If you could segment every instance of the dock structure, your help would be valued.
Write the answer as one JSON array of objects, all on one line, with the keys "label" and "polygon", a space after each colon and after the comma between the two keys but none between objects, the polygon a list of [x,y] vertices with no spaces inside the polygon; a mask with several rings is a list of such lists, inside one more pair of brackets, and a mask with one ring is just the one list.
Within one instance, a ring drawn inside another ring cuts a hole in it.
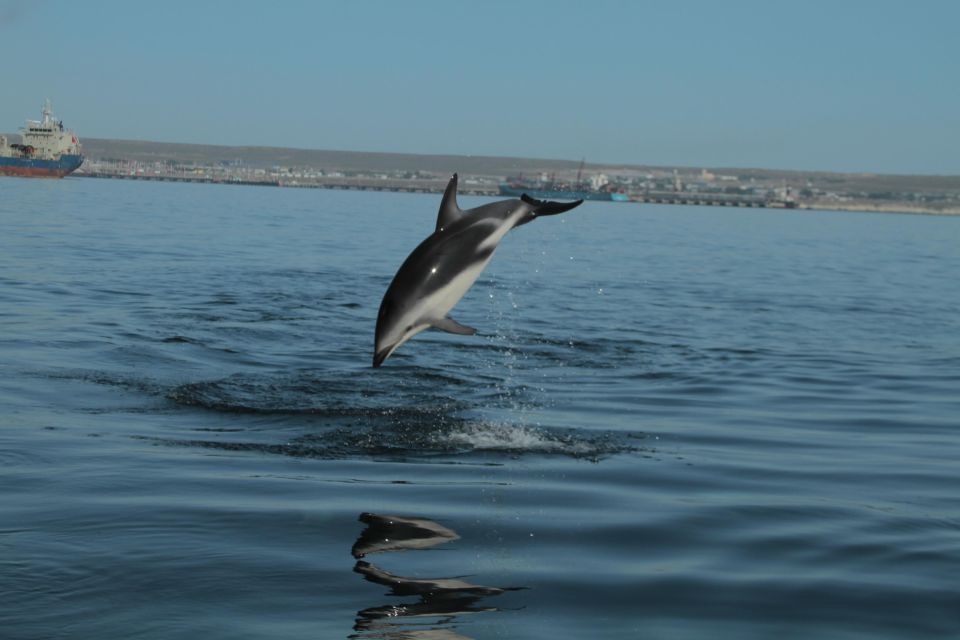
[{"label": "dock structure", "polygon": [[135,174],[129,173],[85,170],[74,172],[73,177],[127,180],[141,180],[157,182],[175,182],[244,185],[265,186],[281,186],[277,179],[258,179],[222,178],[206,176],[185,174]]},{"label": "dock structure", "polygon": [[[342,177],[325,176],[303,180],[282,180],[282,186],[320,188],[346,190],[379,191],[424,193],[443,193],[448,183],[448,179],[419,178],[415,179],[397,178],[383,178],[368,176]],[[498,195],[497,187],[493,185],[462,183],[458,191],[462,194],[488,196]]]},{"label": "dock structure", "polygon": [[650,191],[633,193],[630,197],[631,201],[644,203],[704,206],[745,207],[754,208],[794,208],[797,204],[791,200],[780,200],[761,195],[716,193],[706,192],[702,193],[685,191],[669,191],[659,192]]},{"label": "dock structure", "polygon": [[[439,179],[419,179],[383,178],[368,176],[346,177],[312,177],[307,179],[280,177],[269,175],[262,178],[241,178],[205,175],[187,172],[151,173],[129,173],[105,171],[84,171],[75,173],[76,177],[164,182],[244,185],[302,188],[315,188],[339,190],[402,192],[417,193],[443,193],[448,181]],[[496,186],[479,184],[473,185],[467,184],[460,188],[460,193],[471,195],[492,196],[498,193]]]}]

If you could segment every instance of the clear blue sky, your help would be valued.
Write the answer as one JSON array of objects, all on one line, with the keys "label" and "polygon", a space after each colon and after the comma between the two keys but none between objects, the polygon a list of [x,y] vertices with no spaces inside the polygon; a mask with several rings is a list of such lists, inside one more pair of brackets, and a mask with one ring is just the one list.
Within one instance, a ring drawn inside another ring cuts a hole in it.
[{"label": "clear blue sky", "polygon": [[960,2],[951,0],[713,1],[466,2],[462,1],[211,1],[0,0],[0,37],[4,51],[0,77],[0,130],[13,131],[50,96],[57,114],[81,136],[183,142],[355,150],[537,157],[644,164],[756,167],[897,173],[960,174]]}]

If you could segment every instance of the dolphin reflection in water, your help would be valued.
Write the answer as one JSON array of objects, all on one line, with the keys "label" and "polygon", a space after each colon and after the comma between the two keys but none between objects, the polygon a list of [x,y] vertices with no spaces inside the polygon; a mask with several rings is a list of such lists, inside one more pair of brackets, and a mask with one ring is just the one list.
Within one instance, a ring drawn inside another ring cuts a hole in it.
[{"label": "dolphin reflection in water", "polygon": [[367,525],[350,552],[356,558],[362,558],[366,555],[391,551],[425,549],[461,538],[454,531],[428,519],[372,514],[374,513],[360,513],[359,520]]},{"label": "dolphin reflection in water", "polygon": [[373,366],[378,367],[403,343],[427,328],[434,328],[456,334],[473,335],[477,329],[459,324],[448,315],[480,275],[502,239],[511,229],[530,222],[539,217],[559,214],[578,206],[583,200],[564,203],[536,200],[524,194],[521,198],[498,201],[464,211],[457,205],[456,196],[458,179],[455,173],[450,180],[441,201],[435,232],[424,240],[407,258],[394,277],[381,302],[376,325]]},{"label": "dolphin reflection in water", "polygon": [[[354,630],[361,633],[358,637],[370,637],[394,639],[443,640],[470,640],[456,632],[448,624],[459,615],[498,610],[494,607],[480,606],[480,600],[525,587],[497,587],[474,584],[459,577],[441,578],[409,578],[393,574],[363,560],[358,560],[353,570],[368,581],[389,587],[389,595],[404,597],[414,596],[420,598],[416,603],[392,604],[364,609],[358,612]],[[426,549],[459,539],[459,535],[449,528],[427,519],[362,513],[358,519],[368,525],[353,546],[352,553],[356,559],[377,553]],[[400,622],[403,617],[443,617],[443,626],[430,628],[416,627]]]}]

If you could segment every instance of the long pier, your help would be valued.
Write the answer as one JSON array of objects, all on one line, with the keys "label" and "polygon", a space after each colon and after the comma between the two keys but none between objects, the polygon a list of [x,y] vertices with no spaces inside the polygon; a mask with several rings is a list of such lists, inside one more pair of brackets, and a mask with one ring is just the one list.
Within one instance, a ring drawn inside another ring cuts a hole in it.
[{"label": "long pier", "polygon": [[[362,177],[339,177],[279,178],[272,176],[261,178],[234,178],[204,175],[171,173],[151,174],[142,173],[132,174],[96,171],[85,171],[72,174],[79,177],[127,180],[142,180],[158,182],[169,182],[244,185],[302,188],[316,188],[340,190],[403,192],[420,193],[442,193],[447,185],[447,179],[413,179]],[[480,184],[471,184],[465,181],[460,184],[459,193],[471,195],[493,196],[498,194],[498,187]]]},{"label": "long pier", "polygon": [[225,179],[206,176],[200,176],[169,174],[131,174],[103,172],[78,171],[70,175],[73,177],[130,180],[139,180],[159,182],[177,182],[221,184],[267,186],[281,186],[279,181],[271,179]]},{"label": "long pier", "polygon": [[662,204],[672,204],[702,206],[716,206],[762,208],[796,208],[796,202],[792,200],[782,200],[759,195],[715,193],[706,193],[675,191],[651,192],[638,192],[630,195],[630,200],[636,202]]}]

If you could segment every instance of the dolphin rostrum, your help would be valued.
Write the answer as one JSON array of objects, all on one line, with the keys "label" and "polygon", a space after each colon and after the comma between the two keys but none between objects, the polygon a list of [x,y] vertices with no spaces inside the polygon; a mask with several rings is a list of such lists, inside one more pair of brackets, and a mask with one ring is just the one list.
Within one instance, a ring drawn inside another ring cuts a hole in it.
[{"label": "dolphin rostrum", "polygon": [[536,200],[524,194],[521,198],[499,201],[464,211],[456,203],[458,176],[453,174],[442,198],[435,232],[423,241],[408,257],[399,269],[384,296],[377,317],[373,366],[378,367],[401,345],[419,332],[431,327],[457,334],[472,335],[477,331],[453,320],[448,314],[476,280],[491,258],[497,246],[507,232],[540,216],[559,214],[580,205],[582,200],[564,203]]}]

